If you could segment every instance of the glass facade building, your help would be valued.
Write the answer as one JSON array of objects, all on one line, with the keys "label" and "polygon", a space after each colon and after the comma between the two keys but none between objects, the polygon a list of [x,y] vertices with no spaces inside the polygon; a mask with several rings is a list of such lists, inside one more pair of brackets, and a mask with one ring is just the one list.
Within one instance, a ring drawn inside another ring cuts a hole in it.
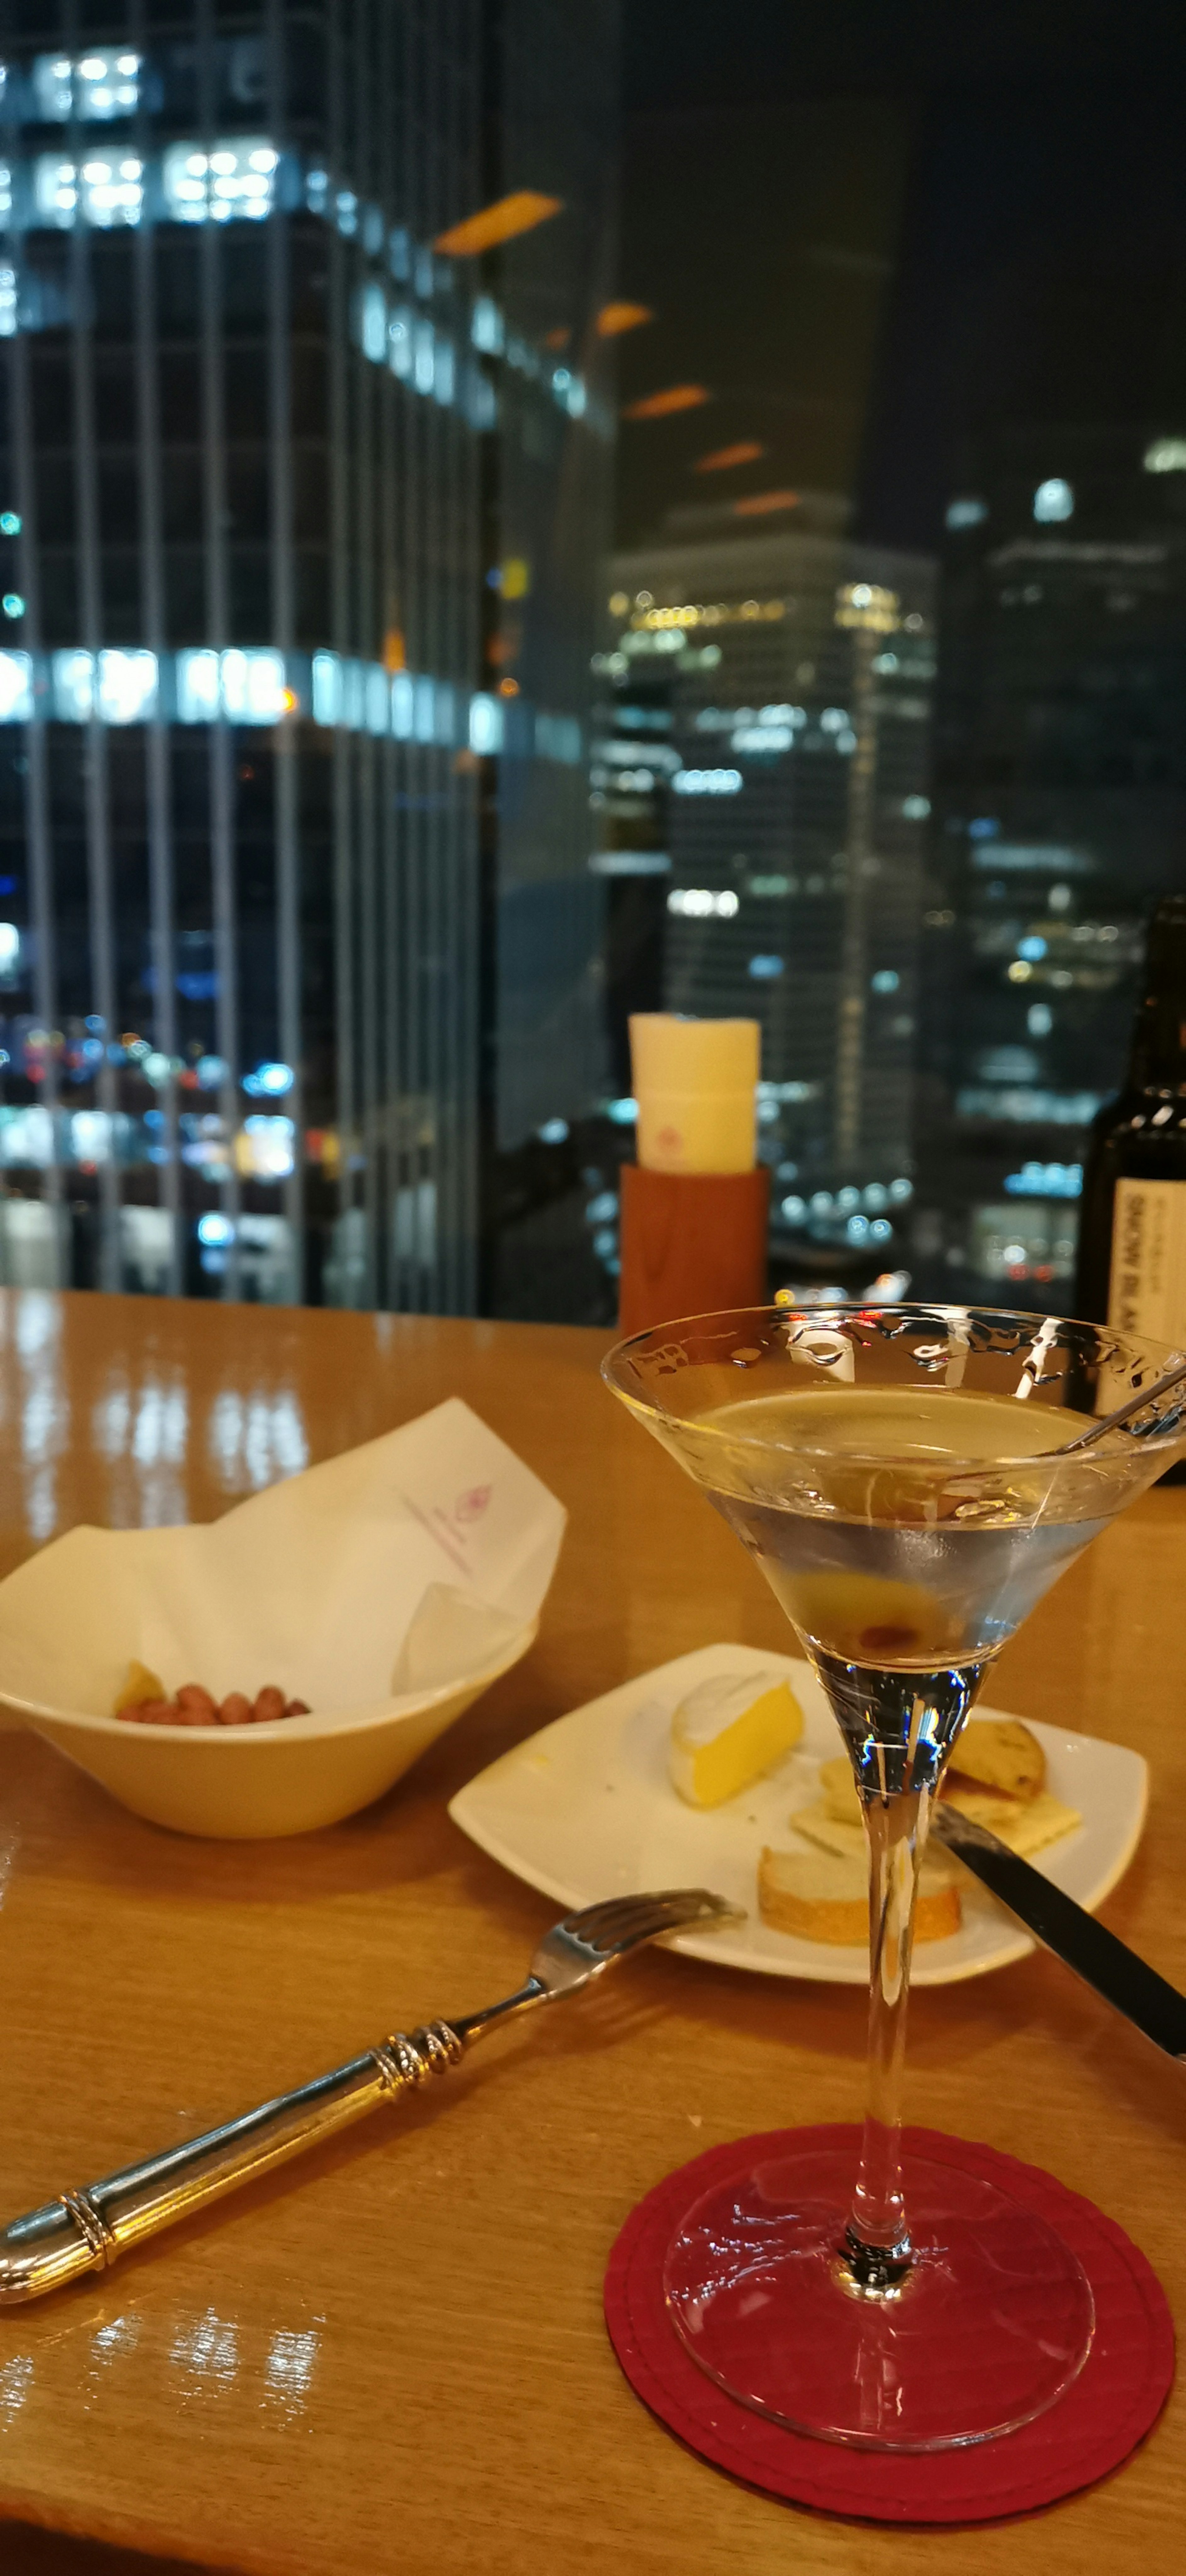
[{"label": "glass facade building", "polygon": [[761,1155],[772,1165],[774,1244],[790,1263],[870,1262],[875,1273],[901,1253],[910,1202],[918,950],[930,781],[934,567],[927,558],[859,546],[825,529],[842,508],[822,499],[801,511],[826,523],[820,531],[658,547],[615,558],[610,608],[616,633],[601,670],[615,684],[593,774],[605,845],[599,856],[623,926],[615,946],[634,982],[626,1006],[643,1003],[638,961],[649,960],[653,1006],[700,1015],[757,1017],[762,1027]]},{"label": "glass facade building", "polygon": [[1144,423],[1002,423],[966,450],[960,487],[948,505],[943,567],[933,831],[924,922],[917,1263],[934,1291],[1057,1308],[1074,1274],[1081,1167],[1090,1118],[1122,1078],[1149,914],[1161,894],[1181,889],[1186,838],[1186,443],[1179,409],[1168,403]]},{"label": "glass facade building", "polygon": [[[551,0],[144,1],[118,9],[30,0],[8,11],[3,48],[0,295],[0,1275],[9,1280],[458,1311],[502,1304],[497,1167],[538,1125],[580,1118],[603,1087],[599,887],[588,868],[587,705],[598,565],[606,544],[613,421],[608,354],[595,319],[612,286],[617,0],[570,13]],[[471,249],[464,219],[527,190],[547,217],[498,248]]]}]

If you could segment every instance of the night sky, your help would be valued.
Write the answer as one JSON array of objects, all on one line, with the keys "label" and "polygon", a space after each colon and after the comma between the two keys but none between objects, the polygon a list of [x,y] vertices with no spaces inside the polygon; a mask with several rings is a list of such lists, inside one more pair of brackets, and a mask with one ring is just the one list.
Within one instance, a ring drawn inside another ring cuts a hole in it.
[{"label": "night sky", "polygon": [[[732,501],[788,490],[839,492],[851,500],[854,530],[871,541],[934,550],[967,445],[996,424],[1049,425],[1055,472],[1058,425],[1132,422],[1145,431],[1186,428],[1186,12],[1181,7],[1030,5],[1001,0],[978,12],[931,1],[831,0],[829,7],[762,0],[626,0],[626,139],[620,291],[654,308],[656,320],[621,341],[622,401],[690,380],[710,389],[712,403],[659,422],[622,426],[618,529],[623,543],[692,531],[699,509],[705,534],[725,531]],[[761,457],[720,473],[696,472],[698,458],[742,440],[761,444]],[[794,513],[735,520],[736,530],[793,527]]]}]

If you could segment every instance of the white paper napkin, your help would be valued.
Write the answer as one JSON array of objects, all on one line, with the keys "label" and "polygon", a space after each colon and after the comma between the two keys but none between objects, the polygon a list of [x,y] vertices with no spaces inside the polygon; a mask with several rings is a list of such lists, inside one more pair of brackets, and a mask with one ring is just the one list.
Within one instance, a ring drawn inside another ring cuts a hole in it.
[{"label": "white paper napkin", "polygon": [[551,1580],[566,1520],[564,1509],[516,1455],[460,1399],[451,1399],[404,1427],[270,1488],[206,1525],[114,1532],[82,1526],[44,1548],[0,1586],[0,1692],[62,1710],[107,1716],[133,1657],[160,1675],[169,1693],[188,1681],[201,1681],[217,1697],[274,1683],[324,1717],[377,1708],[460,1681],[492,1660],[537,1614]]}]

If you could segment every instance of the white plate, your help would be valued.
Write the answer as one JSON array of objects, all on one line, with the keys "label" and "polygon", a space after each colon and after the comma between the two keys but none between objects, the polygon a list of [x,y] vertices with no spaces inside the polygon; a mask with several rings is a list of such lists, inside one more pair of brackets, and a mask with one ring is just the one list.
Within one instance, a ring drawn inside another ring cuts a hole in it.
[{"label": "white plate", "polygon": [[[683,1936],[671,1945],[688,1954],[768,1974],[864,1985],[868,1967],[863,1947],[835,1947],[780,1933],[761,1922],[756,1909],[756,1867],[762,1843],[784,1844],[791,1811],[811,1801],[820,1760],[836,1754],[839,1736],[821,1687],[806,1662],[741,1646],[721,1645],[696,1651],[643,1675],[547,1726],[476,1776],[451,1800],[450,1816],[475,1843],[512,1872],[568,1909],[623,1890],[704,1885],[745,1905],[746,1923],[719,1933]],[[773,1772],[737,1798],[705,1813],[680,1801],[668,1782],[666,1760],[670,1714],[688,1691],[709,1675],[773,1667],[785,1672],[806,1715],[803,1743]],[[1083,1825],[1037,1857],[1035,1865],[1087,1909],[1096,1908],[1125,1871],[1140,1840],[1147,1802],[1147,1765],[1130,1749],[1026,1720],[1044,1748],[1052,1793],[1081,1813]],[[913,1983],[940,1984],[980,1975],[1026,1956],[1035,1943],[978,1884],[965,1877],[961,1931],[915,1950]]]}]

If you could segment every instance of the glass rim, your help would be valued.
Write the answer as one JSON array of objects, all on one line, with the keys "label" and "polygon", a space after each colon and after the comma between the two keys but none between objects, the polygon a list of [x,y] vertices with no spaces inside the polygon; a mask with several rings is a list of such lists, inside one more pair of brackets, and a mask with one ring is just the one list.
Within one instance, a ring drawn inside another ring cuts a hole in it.
[{"label": "glass rim", "polygon": [[[599,1373],[612,1391],[643,1414],[681,1429],[691,1428],[730,1447],[872,1469],[912,1469],[921,1473],[984,1472],[989,1469],[1034,1469],[1065,1457],[1067,1466],[1092,1464],[1091,1456],[1076,1458],[1066,1447],[988,1460],[949,1453],[933,1459],[903,1453],[824,1449],[799,1440],[792,1444],[724,1428],[708,1416],[680,1415],[647,1396],[621,1386],[613,1373],[615,1363],[656,1335],[686,1333],[699,1324],[724,1323],[734,1317],[794,1318],[826,1325],[829,1321],[886,1316],[970,1320],[982,1318],[1041,1327],[1048,1324],[1069,1325],[1088,1334],[1114,1333],[1118,1344],[1133,1338],[1095,1319],[1055,1316],[1018,1308],[958,1305],[908,1300],[893,1306],[871,1308],[865,1300],[835,1300],[826,1306],[800,1306],[769,1301],[759,1305],[709,1310],[667,1320],[619,1339],[603,1357]],[[1156,1432],[1137,1434],[1122,1424],[1115,1435],[1126,1440],[1125,1452],[1102,1452],[1114,1466],[1122,1455],[1169,1452],[1186,1440],[1186,1426],[1160,1438]],[[1172,1361],[1174,1346],[1151,1340],[1146,1347]]]}]

